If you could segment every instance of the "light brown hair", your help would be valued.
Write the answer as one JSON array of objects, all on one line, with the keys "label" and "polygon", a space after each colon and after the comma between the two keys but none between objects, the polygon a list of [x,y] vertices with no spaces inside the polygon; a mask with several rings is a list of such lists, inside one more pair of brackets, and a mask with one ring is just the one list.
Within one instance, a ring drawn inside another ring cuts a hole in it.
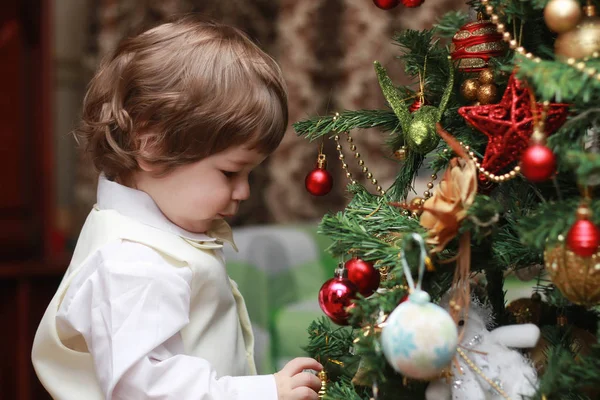
[{"label": "light brown hair", "polygon": [[[85,150],[91,155],[95,167],[110,179],[124,178],[138,168],[137,159],[162,167],[164,173],[178,166],[194,162],[235,145],[245,145],[268,155],[279,145],[287,126],[288,117],[286,88],[278,64],[237,28],[188,16],[161,25],[123,41],[112,56],[104,60],[89,86],[84,102],[82,122],[76,134],[85,144]],[[141,151],[142,147],[153,151]]]}]

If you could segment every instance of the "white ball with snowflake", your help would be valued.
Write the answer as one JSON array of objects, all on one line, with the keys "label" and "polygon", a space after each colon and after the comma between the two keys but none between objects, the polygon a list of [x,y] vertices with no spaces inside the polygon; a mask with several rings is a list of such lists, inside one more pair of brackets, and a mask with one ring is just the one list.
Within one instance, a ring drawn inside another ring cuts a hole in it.
[{"label": "white ball with snowflake", "polygon": [[387,360],[394,369],[407,377],[415,379],[431,379],[439,376],[442,371],[451,361],[455,355],[458,343],[458,331],[455,323],[447,311],[441,307],[430,302],[430,295],[421,290],[414,290],[406,301],[402,303],[390,314],[382,331],[381,342],[384,354]]}]

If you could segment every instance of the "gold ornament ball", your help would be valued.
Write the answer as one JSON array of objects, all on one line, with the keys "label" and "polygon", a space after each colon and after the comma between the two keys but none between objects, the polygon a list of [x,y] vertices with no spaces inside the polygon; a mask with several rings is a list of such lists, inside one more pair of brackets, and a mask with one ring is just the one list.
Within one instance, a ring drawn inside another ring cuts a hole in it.
[{"label": "gold ornament ball", "polygon": [[542,309],[542,305],[541,301],[537,301],[531,298],[521,298],[515,300],[508,304],[506,308],[514,317],[517,324],[530,323],[536,324],[536,325],[540,322]]},{"label": "gold ornament ball", "polygon": [[416,214],[417,217],[421,215],[423,213],[423,209],[421,208],[424,203],[425,200],[423,198],[419,197],[416,197],[411,200],[410,205],[413,207],[419,207],[419,209],[415,210],[413,210],[413,214]]},{"label": "gold ornament ball", "polygon": [[461,86],[460,90],[462,95],[465,99],[469,101],[473,101],[477,99],[477,93],[480,86],[478,80],[472,78],[464,81]]},{"label": "gold ornament ball", "polygon": [[407,152],[405,148],[403,148],[405,147],[398,149],[394,152],[394,156],[396,160],[400,161],[404,161],[406,160]]},{"label": "gold ornament ball", "polygon": [[554,246],[550,246],[545,249],[544,256],[545,265],[550,278],[556,287],[561,291],[563,295],[573,303],[589,307],[600,303],[600,251],[589,257],[582,257],[577,255],[566,247],[564,241]]},{"label": "gold ornament ball", "polygon": [[494,74],[492,70],[493,69],[487,68],[485,69],[484,69],[479,73],[478,80],[480,84],[493,84],[494,82]]},{"label": "gold ornament ball", "polygon": [[581,19],[582,11],[580,2],[576,0],[552,0],[546,4],[544,11],[544,19],[549,29],[557,33],[565,33],[575,28]]},{"label": "gold ornament ball", "polygon": [[580,59],[591,55],[595,52],[600,51],[600,18],[596,16],[596,12],[594,6],[590,6],[586,8],[586,15],[575,29],[559,35],[555,42],[555,53],[559,56],[565,58],[569,58]]},{"label": "gold ornament ball", "polygon": [[419,197],[416,197],[412,199],[410,203],[411,206],[421,206],[423,205],[425,200],[423,198]]},{"label": "gold ornament ball", "polygon": [[484,105],[494,103],[496,99],[497,95],[497,88],[495,84],[492,83],[488,84],[484,84],[480,86],[477,92],[477,99],[480,104]]}]

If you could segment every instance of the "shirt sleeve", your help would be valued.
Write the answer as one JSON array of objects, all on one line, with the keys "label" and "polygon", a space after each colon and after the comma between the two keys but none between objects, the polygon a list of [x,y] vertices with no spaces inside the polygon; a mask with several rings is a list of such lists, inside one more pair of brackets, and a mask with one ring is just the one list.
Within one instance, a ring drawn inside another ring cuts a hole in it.
[{"label": "shirt sleeve", "polygon": [[274,375],[239,377],[217,377],[216,372],[205,359],[185,355],[180,331],[189,321],[191,269],[185,267],[177,268],[166,263],[158,253],[144,245],[120,240],[105,247],[89,260],[72,282],[57,313],[57,327],[63,337],[83,336],[94,362],[99,383],[107,399],[131,399],[136,398],[170,400],[234,400],[243,399],[278,400]]}]

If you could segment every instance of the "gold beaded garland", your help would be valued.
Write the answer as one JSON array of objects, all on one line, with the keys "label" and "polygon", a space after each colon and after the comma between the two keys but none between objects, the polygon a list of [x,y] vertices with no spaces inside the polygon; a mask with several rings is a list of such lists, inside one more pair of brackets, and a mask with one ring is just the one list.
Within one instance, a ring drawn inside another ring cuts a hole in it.
[{"label": "gold beaded garland", "polygon": [[[351,151],[355,152],[354,154],[354,158],[357,159],[358,165],[362,167],[362,172],[365,173],[366,178],[376,187],[376,191],[382,196],[384,196],[386,192],[379,184],[378,180],[374,178],[372,173],[368,171],[368,167],[364,165],[364,160],[361,159],[360,153],[356,151],[357,149],[356,145],[353,143],[353,139],[348,131],[345,132],[347,142],[351,144],[350,147]],[[356,184],[357,182],[353,177],[352,173],[347,169],[349,168],[348,164],[344,162],[345,156],[343,153],[342,145],[340,143],[340,137],[337,133],[333,138],[336,143],[336,149],[339,154],[339,158],[342,162],[342,168],[344,169],[346,177],[350,180],[352,184]],[[339,118],[340,114],[336,112],[333,120],[335,121]]]},{"label": "gold beaded garland", "polygon": [[463,144],[463,142],[458,142],[467,152],[469,156],[473,161],[475,165],[478,170],[486,179],[495,183],[504,182],[515,178],[519,173],[521,169],[519,165],[515,166],[510,172],[500,175],[496,175],[486,170],[481,165],[474,152],[470,150],[470,147]]},{"label": "gold beaded garland", "polygon": [[[532,60],[536,63],[540,63],[542,60],[531,53],[526,51],[523,47],[518,45],[517,41],[513,39],[511,34],[505,30],[506,28],[504,24],[497,24],[497,31],[503,34],[503,40],[509,44],[509,47],[528,59]],[[494,7],[489,4],[489,0],[481,0],[481,4],[485,6],[485,11],[492,20],[499,20],[499,17],[494,12]],[[585,68],[585,62],[583,67],[580,71],[593,78],[600,81],[600,74],[590,73],[591,68]],[[576,60],[570,59],[566,61],[569,66],[574,66]],[[592,52],[592,58],[595,58],[599,57],[599,52]]]},{"label": "gold beaded garland", "polygon": [[461,358],[463,358],[469,367],[471,369],[477,374],[483,378],[496,392],[506,400],[510,400],[510,398],[507,394],[496,382],[492,380],[484,374],[482,370],[467,356],[463,350],[459,347],[457,351]]}]

